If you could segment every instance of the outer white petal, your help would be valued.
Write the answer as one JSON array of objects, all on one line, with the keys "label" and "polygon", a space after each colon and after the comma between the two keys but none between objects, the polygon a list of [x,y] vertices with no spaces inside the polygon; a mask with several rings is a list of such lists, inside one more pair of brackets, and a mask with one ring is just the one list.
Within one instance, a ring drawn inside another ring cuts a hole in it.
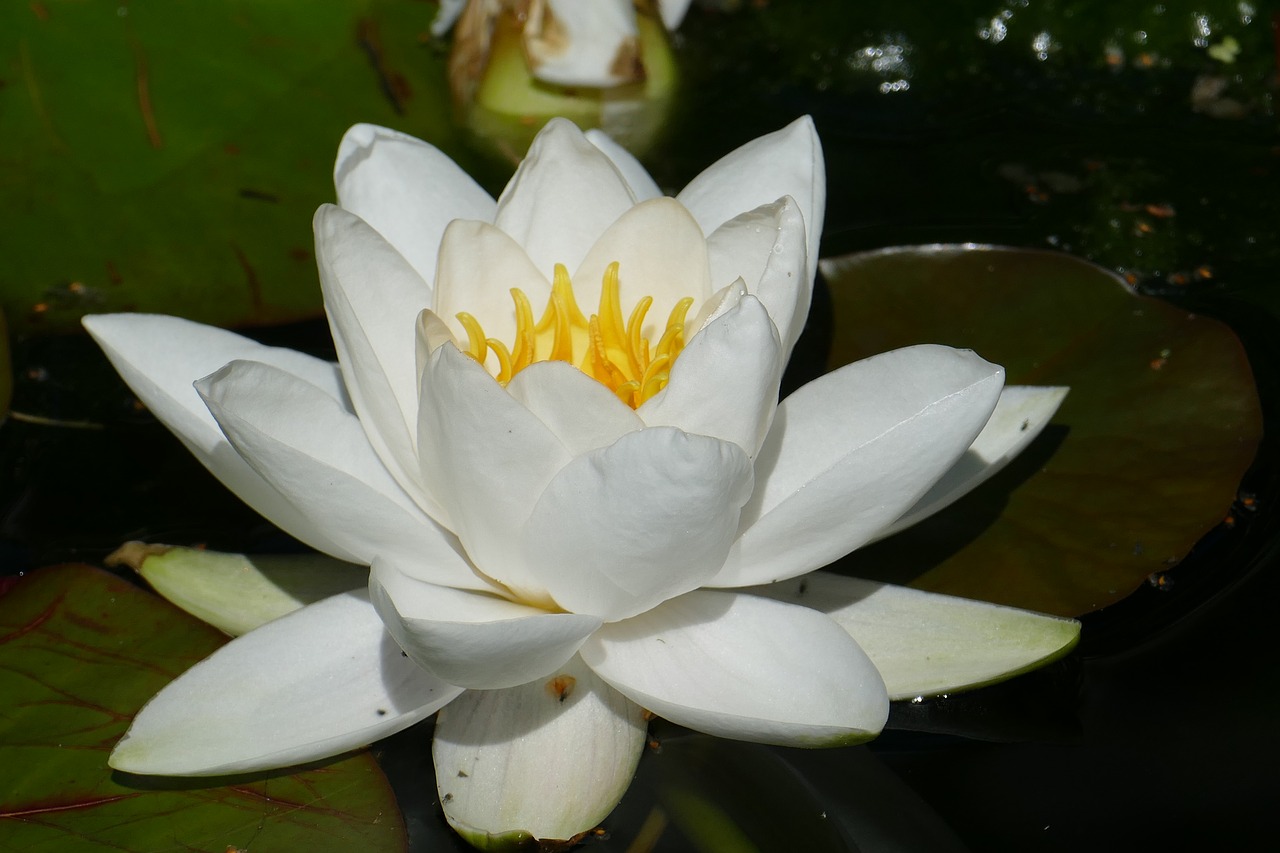
[{"label": "outer white petal", "polygon": [[488,590],[489,585],[474,573],[455,536],[423,513],[393,480],[370,445],[358,418],[317,388],[273,366],[237,360],[196,384],[199,392],[235,449],[314,526],[367,564],[379,553],[417,561],[424,567],[423,576],[441,584]]},{"label": "outer white petal", "polygon": [[608,620],[626,618],[699,586],[719,569],[736,531],[739,508],[751,492],[751,464],[745,453],[734,444],[662,426],[627,434],[611,446],[575,459],[552,480],[537,502],[523,535],[523,554],[544,589],[567,611],[594,614]]},{"label": "outer white petal", "polygon": [[778,329],[783,342],[783,361],[787,359],[805,324],[812,296],[813,278],[808,274],[807,243],[803,219],[794,200],[785,198],[737,216],[715,230],[707,239],[713,284],[719,284],[740,277],[746,282],[749,291],[764,304]]},{"label": "outer white petal", "polygon": [[[514,347],[516,327],[512,288],[520,288],[530,300],[536,322],[551,291],[550,282],[536,269],[526,253],[510,236],[496,227],[485,222],[458,220],[450,224],[441,243],[436,274],[434,312],[448,324],[464,347],[468,339],[465,330],[455,316],[460,312],[470,313],[479,321],[487,338],[497,339],[509,347]],[[487,361],[491,370],[496,370],[497,358],[491,355]]]},{"label": "outer white petal", "polygon": [[648,426],[671,425],[688,432],[732,441],[753,457],[763,441],[776,408],[779,385],[784,364],[781,357],[781,342],[766,310],[756,298],[749,296],[694,336],[671,370],[669,385],[637,410]]},{"label": "outer white petal", "polygon": [[518,373],[507,386],[507,392],[537,416],[564,445],[571,455],[578,456],[611,444],[624,435],[645,427],[644,421],[605,386],[567,363],[556,361],[535,363]]},{"label": "outer white petal", "polygon": [[587,140],[606,155],[622,175],[638,202],[661,196],[663,193],[644,167],[632,154],[606,134],[598,129],[590,129],[585,132]]},{"label": "outer white petal", "polygon": [[[333,173],[339,204],[371,225],[390,242],[428,284],[435,270],[437,248],[448,221],[458,218],[492,221],[497,204],[477,183],[441,151],[428,144],[400,132],[368,124],[357,124],[348,130],[341,141]],[[443,6],[437,20],[446,12]]]},{"label": "outer white petal", "polygon": [[422,309],[429,307],[430,292],[425,282],[390,244],[357,216],[330,204],[318,209],[314,219],[317,258],[326,311],[344,376],[355,409],[373,447],[397,481],[426,510],[443,523],[449,521],[418,478],[412,425],[417,421],[417,380],[415,360],[417,318]]},{"label": "outer white petal", "polygon": [[635,200],[624,178],[607,156],[585,139],[580,130],[566,119],[553,118],[535,138],[527,154],[499,199],[495,223],[525,248],[538,270],[550,280],[557,262],[571,270],[576,268],[604,229],[633,205]]},{"label": "outer white petal", "polygon": [[795,199],[803,216],[807,240],[808,278],[812,280],[817,268],[818,250],[825,210],[825,169],[821,145],[811,119],[806,116],[775,132],[749,142],[722,158],[695,178],[677,197],[693,214],[706,234],[711,234],[722,224],[741,213],[788,195]]},{"label": "outer white petal", "polygon": [[611,87],[644,79],[644,70],[641,61],[634,6],[632,0],[530,0],[522,36],[525,55],[531,74],[540,81],[562,86]]},{"label": "outer white petal", "polygon": [[462,690],[431,677],[403,655],[386,631],[363,590],[335,596],[287,615],[230,642],[164,688],[144,706],[108,761],[113,768],[131,773],[194,776],[209,776],[282,767],[335,755],[367,744],[421,721],[457,696]]},{"label": "outer white petal", "polygon": [[828,746],[863,741],[879,732],[887,719],[888,697],[877,669],[847,633],[831,619],[815,611],[754,596],[701,589],[672,600],[634,618],[604,626],[582,648],[581,657],[601,677],[638,704],[663,717],[702,732],[742,740],[805,747]]},{"label": "outer white petal", "polygon": [[598,825],[622,798],[633,776],[645,742],[646,725],[642,709],[608,686],[576,657],[550,677],[501,691],[470,691],[453,702],[438,718],[432,750],[441,805],[450,824],[473,845],[494,850],[495,836],[524,832],[537,838],[567,840]]},{"label": "outer white petal", "polygon": [[772,428],[756,459],[756,491],[743,511],[741,536],[734,544],[722,572],[710,584],[716,586],[740,586],[791,578],[826,564],[870,540],[920,498],[959,458],[979,433],[996,404],[1003,381],[1004,370],[969,352],[931,344],[896,350],[848,365],[802,387],[779,406]]},{"label": "outer white petal", "polygon": [[370,596],[389,632],[405,652],[425,669],[445,681],[469,688],[489,689],[511,687],[552,673],[574,655],[581,644],[602,623],[597,617],[568,613],[552,613],[492,595],[448,588],[415,579],[412,565],[404,572],[392,560],[376,559],[370,575]]},{"label": "outer white petal", "polygon": [[419,448],[423,480],[432,484],[454,520],[451,528],[456,532],[476,566],[488,576],[516,590],[527,600],[541,601],[546,592],[527,568],[519,536],[537,500],[557,473],[571,458],[561,442],[538,418],[504,390],[482,366],[447,343],[428,355],[423,375],[419,433]]},{"label": "outer white petal", "polygon": [[645,296],[652,296],[654,301],[643,328],[644,333],[656,345],[671,310],[680,299],[691,296],[699,304],[713,293],[706,242],[699,227],[685,208],[673,199],[662,197],[640,203],[626,212],[604,231],[573,275],[575,297],[588,315],[599,302],[604,273],[611,262],[619,263],[620,297],[624,322],[633,306]]},{"label": "outer white petal", "polygon": [[343,560],[357,560],[354,554],[320,530],[264,480],[232,448],[191,383],[237,358],[250,359],[275,365],[317,387],[345,406],[347,398],[336,365],[291,350],[267,347],[227,331],[168,316],[132,314],[87,315],[82,322],[138,397],[224,485],[273,523],[310,546]]},{"label": "outer white petal", "polygon": [[954,502],[1000,471],[1032,442],[1048,424],[1069,391],[1067,387],[1008,386],[1003,389],[998,403],[986,425],[968,450],[944,476],[905,514],[875,538],[884,538],[921,521]]},{"label": "outer white petal", "polygon": [[857,641],[883,676],[891,700],[952,692],[998,681],[1035,668],[1066,654],[1078,641],[1080,626],[1076,621],[1013,608],[821,572],[779,583],[740,591],[813,608],[830,616]]}]

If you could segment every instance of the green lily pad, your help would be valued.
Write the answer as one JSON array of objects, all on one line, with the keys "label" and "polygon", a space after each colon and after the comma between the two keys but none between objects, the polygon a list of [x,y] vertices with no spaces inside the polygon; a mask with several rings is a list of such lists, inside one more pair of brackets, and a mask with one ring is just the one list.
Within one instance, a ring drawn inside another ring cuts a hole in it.
[{"label": "green lily pad", "polygon": [[109,770],[107,755],[141,705],[164,684],[221,645],[224,636],[115,576],[84,566],[66,565],[37,571],[16,581],[0,595],[0,692],[5,698],[0,724],[0,818],[0,849],[97,851],[223,850],[402,851],[407,847],[404,828],[387,782],[370,755],[360,755],[293,775],[258,775],[219,780],[181,780],[131,776]]},{"label": "green lily pad", "polygon": [[0,236],[0,300],[17,330],[72,327],[83,313],[128,310],[169,313],[222,325],[284,321],[315,315],[321,306],[312,252],[311,218],[318,204],[332,200],[331,166],[340,136],[353,123],[367,121],[404,129],[459,155],[444,72],[445,46],[429,37],[432,4],[369,0],[319,4],[294,0],[236,0],[215,4],[178,0],[142,0],[131,4],[23,2],[0,7],[0,113],[5,114],[7,170],[1,197],[19,212]]},{"label": "green lily pad", "polygon": [[928,342],[971,348],[1005,367],[1009,384],[1071,385],[1071,392],[1045,433],[1007,469],[960,502],[908,531],[846,557],[836,567],[852,574],[1062,615],[1077,616],[1119,600],[1153,574],[1177,564],[1201,537],[1225,518],[1261,438],[1261,414],[1251,371],[1240,342],[1225,325],[1153,298],[1137,296],[1115,275],[1078,259],[1049,252],[933,246],[856,254],[823,264],[833,298],[836,335],[829,363],[833,367],[892,348]]}]

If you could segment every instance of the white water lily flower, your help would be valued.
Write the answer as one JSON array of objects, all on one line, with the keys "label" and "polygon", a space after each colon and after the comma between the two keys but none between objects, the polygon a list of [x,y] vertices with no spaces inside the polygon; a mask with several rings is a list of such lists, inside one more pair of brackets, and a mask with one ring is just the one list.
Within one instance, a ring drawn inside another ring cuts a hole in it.
[{"label": "white water lily flower", "polygon": [[[175,681],[143,708],[111,757],[112,767],[137,773],[210,775],[277,767],[337,754],[398,731],[442,708],[433,747],[442,806],[452,825],[475,842],[506,831],[563,839],[592,828],[622,797],[645,741],[645,710],[703,732],[767,743],[816,747],[868,740],[884,726],[890,696],[983,683],[1061,653],[1075,641],[1076,623],[827,576],[813,589],[757,586],[802,576],[884,533],[905,515],[921,519],[987,477],[1040,431],[1060,402],[1064,389],[1004,389],[1002,369],[967,351],[917,345],[842,367],[777,403],[780,374],[808,313],[825,199],[821,146],[806,118],[738,149],[697,177],[675,199],[663,198],[643,168],[615,143],[558,119],[548,124],[496,203],[436,148],[391,130],[359,125],[342,140],[335,171],[340,206],[323,206],[314,218],[319,271],[340,364],[259,345],[231,333],[167,317],[109,314],[84,321],[138,395],[220,479],[280,527],[324,553],[371,567],[368,590],[324,599],[243,635]],[[969,637],[993,619],[1018,640],[994,664]],[[895,638],[894,614],[939,625]],[[940,669],[913,643],[950,641]]]},{"label": "white water lily flower", "polygon": [[[612,86],[632,82],[643,76],[643,68],[636,64],[639,38],[634,0],[523,0],[518,15],[524,29],[524,42],[531,71],[539,79],[552,84],[571,86]],[[430,28],[435,36],[442,36],[458,22],[469,4],[474,18],[490,21],[506,8],[516,7],[515,3],[502,0],[443,0]],[[665,28],[672,31],[679,26],[687,12],[690,0],[656,0],[657,11]]]}]

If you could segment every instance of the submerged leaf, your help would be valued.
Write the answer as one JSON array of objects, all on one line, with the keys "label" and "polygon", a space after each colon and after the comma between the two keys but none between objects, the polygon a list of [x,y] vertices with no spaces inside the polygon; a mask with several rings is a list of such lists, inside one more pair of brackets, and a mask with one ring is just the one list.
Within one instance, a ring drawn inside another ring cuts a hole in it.
[{"label": "submerged leaf", "polygon": [[69,565],[40,570],[18,580],[0,595],[0,694],[5,697],[5,713],[0,719],[0,818],[0,849],[104,851],[212,850],[405,851],[406,837],[392,794],[371,756],[363,755],[292,775],[268,774],[199,781],[137,777],[108,770],[107,755],[143,702],[176,675],[221,645],[218,633],[110,574],[86,567]]},{"label": "submerged leaf", "polygon": [[837,330],[829,365],[836,366],[888,349],[924,342],[965,346],[1006,367],[1009,384],[1070,385],[1070,393],[1043,435],[1004,471],[960,502],[902,534],[857,552],[836,565],[851,574],[1061,615],[1079,615],[1123,598],[1152,573],[1168,569],[1225,516],[1261,439],[1261,414],[1251,371],[1239,340],[1224,324],[1134,293],[1108,271],[1065,255],[1034,251],[931,246],[864,253],[826,262]]}]

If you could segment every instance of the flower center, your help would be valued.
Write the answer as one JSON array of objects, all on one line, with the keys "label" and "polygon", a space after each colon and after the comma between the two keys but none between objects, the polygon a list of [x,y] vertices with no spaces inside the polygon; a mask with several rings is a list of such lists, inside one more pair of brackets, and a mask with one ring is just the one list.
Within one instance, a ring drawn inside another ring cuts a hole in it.
[{"label": "flower center", "polygon": [[469,337],[465,352],[483,365],[491,350],[500,366],[495,378],[504,387],[522,370],[535,362],[555,360],[569,362],[610,389],[625,403],[635,409],[662,390],[668,382],[670,369],[684,346],[685,317],[694,299],[682,298],[672,310],[655,346],[640,331],[653,300],[648,295],[638,302],[624,323],[620,301],[619,263],[611,263],[604,273],[598,313],[585,317],[576,303],[569,274],[563,265],[556,264],[551,294],[541,319],[535,323],[530,302],[522,290],[513,287],[511,292],[515,305],[516,326],[515,339],[510,348],[494,338],[486,338],[478,319],[463,311],[456,315]]}]

